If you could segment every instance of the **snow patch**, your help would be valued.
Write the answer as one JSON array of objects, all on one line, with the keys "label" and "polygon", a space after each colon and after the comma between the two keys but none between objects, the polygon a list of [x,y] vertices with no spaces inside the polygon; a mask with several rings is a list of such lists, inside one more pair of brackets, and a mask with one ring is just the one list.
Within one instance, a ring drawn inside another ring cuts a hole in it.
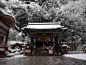
[{"label": "snow patch", "polygon": [[14,58],[26,57],[28,56],[20,55],[15,55]]},{"label": "snow patch", "polygon": [[86,54],[66,54],[62,56],[73,58],[84,60],[86,60]]},{"label": "snow patch", "polygon": [[19,41],[8,41],[7,45],[8,44],[9,45],[13,45],[17,43],[22,44],[26,44],[26,43]]},{"label": "snow patch", "polygon": [[24,56],[24,54],[19,55],[15,55],[15,53],[11,53],[9,54],[10,56],[13,55],[12,57],[6,57],[6,60],[9,60],[19,58],[26,57],[28,56]]}]

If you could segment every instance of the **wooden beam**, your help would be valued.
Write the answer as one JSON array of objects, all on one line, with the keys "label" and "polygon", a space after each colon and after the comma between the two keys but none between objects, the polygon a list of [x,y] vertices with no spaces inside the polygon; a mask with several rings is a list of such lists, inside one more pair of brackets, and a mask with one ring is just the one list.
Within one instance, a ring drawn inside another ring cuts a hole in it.
[{"label": "wooden beam", "polygon": [[42,39],[47,38],[55,38],[53,37],[39,37],[35,36],[33,37],[40,38],[44,38]]},{"label": "wooden beam", "polygon": [[7,30],[0,25],[0,28],[7,32],[9,30]]}]

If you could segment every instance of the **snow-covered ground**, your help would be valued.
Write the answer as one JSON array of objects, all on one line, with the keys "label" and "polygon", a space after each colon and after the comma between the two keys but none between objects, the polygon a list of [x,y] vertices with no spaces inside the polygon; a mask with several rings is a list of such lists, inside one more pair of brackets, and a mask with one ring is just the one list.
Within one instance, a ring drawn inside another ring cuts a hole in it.
[{"label": "snow-covered ground", "polygon": [[68,51],[68,54],[83,54],[84,52],[83,50],[82,52],[80,48],[79,50],[73,51]]},{"label": "snow-covered ground", "polygon": [[17,58],[24,57],[28,57],[23,55],[25,54],[21,54],[19,55],[14,55],[13,58]]},{"label": "snow-covered ground", "polygon": [[83,54],[66,54],[62,56],[73,58],[84,60],[86,60],[86,54],[85,53]]},{"label": "snow-covered ground", "polygon": [[24,54],[15,55],[15,53],[11,53],[7,56],[13,56],[11,57],[6,57],[5,59],[7,60],[19,58],[26,57],[28,56],[24,56]]},{"label": "snow-covered ground", "polygon": [[15,53],[8,53],[7,56],[9,56],[20,55],[20,52],[16,51]]}]

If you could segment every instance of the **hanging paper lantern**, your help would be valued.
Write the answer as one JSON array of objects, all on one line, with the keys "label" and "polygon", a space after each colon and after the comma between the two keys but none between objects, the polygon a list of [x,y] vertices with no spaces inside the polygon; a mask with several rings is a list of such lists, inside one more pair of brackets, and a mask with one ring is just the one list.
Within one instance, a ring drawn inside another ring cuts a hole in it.
[{"label": "hanging paper lantern", "polygon": [[52,41],[53,41],[52,37],[51,40]]},{"label": "hanging paper lantern", "polygon": [[55,38],[53,38],[53,42],[55,42]]},{"label": "hanging paper lantern", "polygon": [[41,38],[39,38],[39,41],[41,41]]},{"label": "hanging paper lantern", "polygon": [[43,39],[41,39],[41,42],[43,42]]},{"label": "hanging paper lantern", "polygon": [[39,41],[39,38],[37,38],[37,41]]},{"label": "hanging paper lantern", "polygon": [[48,38],[49,43],[50,42],[50,38]]},{"label": "hanging paper lantern", "polygon": [[45,40],[48,41],[48,38]]},{"label": "hanging paper lantern", "polygon": [[45,41],[46,43],[46,38]]},{"label": "hanging paper lantern", "polygon": [[36,40],[34,37],[34,42],[35,44]]}]

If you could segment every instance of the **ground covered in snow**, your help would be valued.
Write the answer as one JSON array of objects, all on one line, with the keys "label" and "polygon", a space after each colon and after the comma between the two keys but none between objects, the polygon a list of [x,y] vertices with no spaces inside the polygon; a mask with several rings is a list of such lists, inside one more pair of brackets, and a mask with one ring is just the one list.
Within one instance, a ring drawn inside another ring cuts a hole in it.
[{"label": "ground covered in snow", "polygon": [[[86,60],[86,53],[82,53],[84,54],[68,54],[62,55],[65,57],[73,58],[82,60]],[[8,56],[12,56],[14,58],[26,57],[28,57],[23,55],[25,54],[19,54],[13,53],[9,53]]]},{"label": "ground covered in snow", "polygon": [[13,53],[13,57],[11,54],[12,57],[6,57],[7,60],[19,58],[28,57],[23,55],[25,54],[18,55],[14,55]]},{"label": "ground covered in snow", "polygon": [[62,56],[73,58],[84,60],[86,60],[86,53],[84,54],[66,54]]}]

